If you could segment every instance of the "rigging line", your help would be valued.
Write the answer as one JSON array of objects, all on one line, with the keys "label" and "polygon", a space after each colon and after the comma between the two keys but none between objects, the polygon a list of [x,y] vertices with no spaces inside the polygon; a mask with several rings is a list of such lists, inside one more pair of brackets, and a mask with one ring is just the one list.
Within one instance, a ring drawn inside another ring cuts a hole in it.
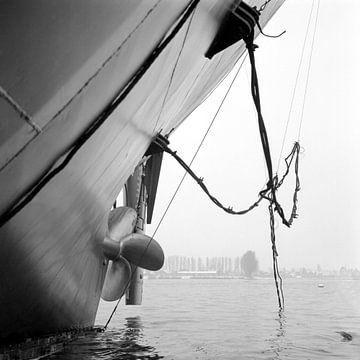
[{"label": "rigging line", "polygon": [[[209,192],[202,179],[196,176],[189,166],[173,151],[168,147],[166,142],[159,138],[155,143],[165,151],[174,157],[179,163],[191,176],[198,184],[213,202],[219,207],[228,213],[235,215],[241,215],[245,214],[257,206],[261,200],[266,199],[269,201],[270,222],[273,259],[274,276],[278,298],[280,311],[283,309],[284,299],[282,284],[282,279],[279,273],[277,262],[277,255],[275,240],[274,215],[274,209],[278,212],[284,224],[290,226],[293,220],[297,216],[296,211],[297,193],[300,189],[298,175],[298,167],[299,145],[296,141],[290,155],[285,159],[287,167],[287,169],[279,183],[277,175],[272,179],[272,173],[265,189],[259,192],[259,200],[246,210],[234,212],[231,208],[226,208],[213,196]],[[259,91],[253,52],[254,46],[250,40],[247,44],[252,68],[252,78],[251,85],[253,97],[258,113],[259,130],[269,173],[271,173],[271,161],[270,150],[268,146],[265,126],[261,113]],[[293,198],[293,210],[288,221],[286,218],[284,212],[276,198],[275,193],[282,184],[289,171],[292,161],[296,158],[295,166],[296,182],[296,186]],[[267,161],[270,157],[270,162]],[[161,225],[159,224],[156,230]]]},{"label": "rigging line", "polygon": [[[128,82],[112,100],[99,116],[91,123],[72,145],[51,164],[48,167],[41,176],[14,201],[0,216],[0,227],[6,223],[26,206],[42,189],[49,182],[59,173],[63,170],[82,147],[96,132],[106,121],[109,117],[135,87],[162,52],[177,34],[195,9],[200,0],[191,0],[186,7],[179,15],[177,24],[170,33],[161,39],[153,51],[144,61],[137,71]],[[53,166],[63,157],[65,158],[54,169]]]},{"label": "rigging line", "polygon": [[[202,146],[222,107],[230,91],[238,76],[244,62],[246,60],[247,54],[245,55],[239,66],[239,67],[224,96],[203,137],[195,153],[192,158],[191,162],[189,164],[188,168],[190,171],[190,167],[196,158]],[[152,235],[150,240],[141,257],[145,255],[147,249],[150,245],[151,242],[154,238],[174,200],[184,181],[188,171],[185,172],[180,181],[172,197],[169,202]],[[118,306],[120,302],[121,298],[120,298],[117,303],[111,315],[104,328],[106,329]],[[258,201],[249,208],[246,212],[247,212],[254,208],[263,198],[260,197]],[[173,151],[172,153],[173,156],[176,155]],[[214,197],[207,194],[212,198]]]},{"label": "rigging line", "polygon": [[[130,264],[131,268],[131,275],[126,284],[123,291],[114,307],[114,308],[103,328],[103,332],[104,331],[106,330],[114,315],[122,299],[129,287],[132,281],[133,280],[137,270],[140,267],[136,264],[131,264],[135,267],[133,268]],[[142,191],[143,193],[145,185],[144,166],[145,168],[144,163],[142,166],[142,170],[140,188],[140,192],[137,207],[138,210],[139,209],[141,200],[142,195],[143,197]],[[141,256],[140,255],[139,263],[141,262],[147,251],[147,250],[151,243],[154,237],[154,234],[149,241]],[[139,213],[137,209],[137,219],[136,222],[138,222],[139,217]],[[135,228],[137,225],[136,223]]]},{"label": "rigging line", "polygon": [[291,116],[293,108],[293,105],[297,88],[298,84],[299,76],[303,61],[305,46],[306,45],[309,32],[312,15],[314,6],[315,0],[313,0],[312,3],[311,9],[308,18],[308,20],[306,32],[303,43],[300,59],[298,66],[297,73],[293,90],[292,97],[289,109],[288,114],[286,125],[284,132],[281,149],[279,156],[277,168],[277,173],[278,173],[284,148]]},{"label": "rigging line", "polygon": [[316,15],[314,29],[311,46],[310,53],[308,69],[307,74],[303,99],[302,109],[301,113],[300,124],[298,132],[298,139],[300,138],[302,127],[304,111],[306,100],[310,72],[311,68],[314,43],[317,27],[318,19],[320,4],[320,0],[318,0]]},{"label": "rigging line", "polygon": [[[202,139],[195,152],[188,166],[191,167],[199,152],[215,121],[228,95],[239,73],[246,58],[246,54],[241,62],[237,71],[218,108],[213,117],[205,133],[202,138]],[[186,170],[176,189],[165,210],[158,224],[153,233],[152,238],[154,237],[157,232],[167,213],[183,183],[188,172]]]},{"label": "rigging line", "polygon": [[[186,114],[186,117],[188,117],[201,105],[208,99],[217,88],[226,78],[226,75],[225,77],[221,78],[214,87],[213,86],[209,93],[204,96],[200,101],[195,108],[191,109],[189,113]],[[217,63],[212,73],[216,73],[215,72],[218,66],[222,61],[224,54],[221,54]],[[173,130],[177,129],[180,125],[181,124],[177,124],[174,128],[170,130],[168,134],[165,136],[169,136]],[[201,71],[206,67],[207,63],[205,62],[202,67],[199,74],[198,73],[197,78],[200,76]],[[208,83],[209,83],[209,79],[208,78],[203,88],[206,88]],[[187,94],[191,93],[189,91]],[[206,68],[205,71],[207,70]]]},{"label": "rigging line", "polygon": [[[201,68],[198,72],[191,85],[185,95],[184,95],[180,105],[178,107],[182,109],[184,106],[184,105],[188,99],[188,95],[192,92],[198,80],[206,65],[206,63],[204,62]],[[172,131],[175,129],[173,128],[171,131]],[[170,135],[169,133],[168,135]]]},{"label": "rigging line", "polygon": [[[190,116],[194,111],[208,99],[221,83],[225,80],[226,76],[222,78],[221,78],[214,87],[213,86],[209,93],[205,95],[195,107],[191,109],[189,113],[187,113],[186,117]],[[221,54],[217,63],[213,71],[212,70],[212,74],[215,73],[218,66],[222,61],[224,54]],[[201,71],[199,72],[203,71],[204,68],[205,72],[209,69],[205,69],[207,65],[206,61],[202,67]],[[210,76],[203,87],[203,88],[207,88],[208,82],[209,84]],[[170,131],[167,135],[168,136],[172,131],[180,126],[180,124],[177,124],[174,129]],[[197,75],[197,79],[200,75],[200,73]],[[186,96],[191,92],[189,91]]]},{"label": "rigging line", "polygon": [[[123,292],[115,305],[113,310],[108,319],[103,329],[104,331],[106,330],[114,315],[119,305],[131,282],[132,281],[137,269],[139,266],[135,264],[135,267],[130,278],[129,279],[125,287]],[[160,222],[147,245],[142,254],[140,259],[142,259],[144,256],[150,244],[153,239],[156,232],[160,225]],[[191,8],[193,13],[194,10],[195,11],[196,6],[199,1],[200,0],[196,0],[192,2],[194,3],[188,6],[188,12]],[[144,180],[142,175],[141,182],[141,187],[145,186],[143,182]],[[183,44],[184,46],[185,40],[188,32],[187,30]],[[164,214],[161,220],[163,219],[165,215]],[[170,205],[169,203],[168,207],[169,209]],[[178,58],[179,60],[180,55],[180,53]],[[174,68],[173,72],[176,69]],[[191,20],[189,24],[190,26]],[[188,27],[189,30],[189,26]]]},{"label": "rigging line", "polygon": [[195,12],[196,11],[193,11],[186,30],[184,38],[182,42],[180,50],[177,57],[172,71],[167,89],[164,97],[160,111],[158,117],[156,121],[155,127],[155,129],[160,119],[164,109],[169,92],[172,84],[176,69],[183,50],[188,36],[189,31]]},{"label": "rigging line", "polygon": [[[149,241],[140,258],[141,259],[144,257],[152,241],[168,211],[178,192],[185,178],[187,173],[185,172],[179,184],[165,210],[158,224]],[[136,271],[139,266],[135,264],[135,269],[133,270],[132,275],[128,281],[125,290],[118,300],[111,314],[104,327],[104,330],[106,330],[117,309],[120,302],[132,280]],[[232,82],[231,82],[230,86],[221,103],[219,108],[214,117],[209,127],[211,127],[214,122],[216,117],[228,94],[237,76],[246,57],[245,56]],[[174,67],[172,75],[173,77],[175,70],[176,66],[181,54],[182,49],[183,49],[193,16],[192,16],[188,26],[187,31],[184,38],[183,44]],[[190,164],[194,161],[199,150],[202,144],[210,129],[208,129],[202,140],[202,141],[197,150]],[[142,178],[142,182],[141,186],[143,186],[143,176]],[[171,85],[172,77],[171,78],[169,86]]]},{"label": "rigging line", "polygon": [[234,84],[245,61],[246,60],[247,54],[246,54],[242,60],[236,73],[232,81],[231,81],[230,85],[225,94],[218,108],[203,137],[191,161],[189,164],[189,168],[191,166],[198,154],[204,142],[214,123],[226,99]]},{"label": "rigging line", "polygon": [[[179,60],[185,44],[189,31],[192,20],[194,16],[195,10],[192,14],[187,28],[180,50],[173,68],[169,83],[162,105],[156,124],[157,125],[162,113],[163,109],[165,105],[166,99],[171,86],[172,82],[176,69]],[[104,327],[104,330],[106,330],[116,311],[121,300],[129,286],[139,266],[135,264],[135,267],[129,280],[124,288],[125,289],[123,293],[118,300],[113,310]],[[145,255],[151,243],[154,238],[156,232],[160,225],[160,222],[155,231],[149,241],[140,258],[140,262]],[[144,185],[144,178],[142,174],[141,189]],[[166,212],[170,206],[169,204]],[[139,204],[140,202],[140,196],[139,198]]]},{"label": "rigging line", "polygon": [[271,38],[278,38],[285,34],[286,32],[286,30],[282,31],[280,34],[276,35],[271,35],[264,33],[260,24],[258,20],[256,20],[256,23],[258,27],[261,34],[266,37]]}]

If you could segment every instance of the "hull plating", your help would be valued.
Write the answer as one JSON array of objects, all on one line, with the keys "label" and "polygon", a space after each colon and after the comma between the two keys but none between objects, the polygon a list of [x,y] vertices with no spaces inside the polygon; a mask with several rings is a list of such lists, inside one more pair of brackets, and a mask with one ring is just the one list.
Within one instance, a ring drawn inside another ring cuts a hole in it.
[{"label": "hull plating", "polygon": [[[216,32],[219,23],[230,2],[209,0],[200,2],[194,14],[126,98],[104,124],[84,145],[66,167],[45,186],[27,206],[1,228],[0,277],[1,286],[0,301],[0,338],[47,333],[68,328],[85,327],[93,325],[106,270],[106,265],[101,247],[106,232],[108,213],[116,197],[140,160],[154,137],[160,130],[164,134],[177,127],[231,69],[244,51],[244,44],[238,44],[209,60],[203,57]],[[4,51],[0,55],[1,117],[0,156],[1,212],[8,208],[24,191],[37,181],[46,168],[55,162],[104,108],[112,97],[122,88],[163,36],[170,31],[176,18],[186,5],[187,1],[115,1],[86,0],[54,2],[43,0],[29,2],[5,1],[0,5],[2,17],[0,32]],[[281,3],[277,1],[268,6],[263,18],[268,19]]]}]

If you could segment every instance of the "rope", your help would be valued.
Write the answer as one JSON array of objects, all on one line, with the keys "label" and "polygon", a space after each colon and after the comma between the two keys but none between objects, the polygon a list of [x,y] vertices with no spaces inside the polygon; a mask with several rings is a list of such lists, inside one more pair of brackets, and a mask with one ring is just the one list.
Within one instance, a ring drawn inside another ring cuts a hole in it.
[{"label": "rope", "polygon": [[[245,56],[242,61],[232,81],[221,102],[216,112],[205,133],[191,161],[189,166],[191,166],[198,154],[213,124],[229,93],[235,81],[246,58]],[[154,231],[148,244],[141,257],[142,258],[145,254],[147,249],[150,245],[151,242],[154,238],[164,219],[168,212],[168,211],[172,204],[187,174],[186,170],[174,193],[167,206]],[[125,292],[124,292],[119,299],[116,304],[111,314],[104,327],[104,330],[106,330],[114,315],[123,296]],[[127,288],[131,281],[132,281],[133,275],[132,275],[125,288]]]},{"label": "rope", "polygon": [[[269,187],[259,192],[259,199],[256,201],[245,210],[233,210],[233,207],[225,207],[215,196],[211,194],[204,182],[203,178],[197,176],[190,167],[194,159],[194,157],[188,166],[183,159],[178,155],[176,151],[171,150],[167,145],[161,142],[156,143],[161,147],[163,151],[171,155],[186,171],[165,211],[163,216],[160,221],[162,221],[176,194],[178,191],[186,175],[189,174],[197,183],[214,204],[226,212],[233,215],[245,215],[256,207],[264,199],[271,199],[270,191]],[[288,175],[293,161],[295,158],[295,168],[296,184],[293,199],[293,208],[289,219],[285,219],[285,221],[289,227],[297,216],[296,212],[297,206],[297,193],[300,189],[300,182],[298,172],[298,165],[300,150],[300,145],[296,142],[290,153],[285,160],[287,169],[279,182],[277,176],[274,177],[274,184],[275,190],[279,189]],[[156,229],[157,230],[160,224]]]},{"label": "rope", "polygon": [[277,294],[279,309],[283,310],[284,306],[283,297],[284,299],[283,292],[281,285],[279,288],[278,278],[281,278],[278,270],[277,261],[278,254],[276,249],[275,238],[274,216],[273,207],[278,213],[285,225],[290,226],[290,223],[285,218],[283,210],[276,197],[276,192],[277,188],[275,184],[276,180],[274,181],[271,156],[267,133],[261,110],[260,96],[255,61],[254,52],[256,47],[253,43],[253,36],[248,38],[244,37],[249,54],[251,66],[251,90],[254,102],[258,115],[258,124],[261,141],[268,172],[268,178],[267,188],[260,192],[261,197],[266,198],[269,202],[270,223],[273,261],[273,272]]},{"label": "rope", "polygon": [[188,35],[190,28],[195,12],[195,10],[192,14],[186,30],[184,38],[179,52],[177,57],[172,71],[167,89],[162,103],[161,109],[158,116],[155,127],[155,129],[160,119],[169,93],[172,83],[175,73],[178,63],[185,45]]},{"label": "rope", "polygon": [[[115,305],[108,319],[103,328],[104,332],[107,328],[112,319],[115,314],[118,307],[129,286],[133,279],[139,266],[135,264],[132,264],[136,266],[132,270],[131,275],[126,284],[123,291]],[[137,209],[138,217],[139,219],[139,212],[140,204],[142,200],[143,193],[145,185],[144,180],[145,180],[144,171],[144,165],[141,166],[143,166],[143,170],[141,176],[140,192],[138,201],[137,205]],[[139,263],[141,262],[146,253],[148,248],[153,240],[154,236],[152,236],[142,254],[140,258]]]},{"label": "rope", "polygon": [[80,136],[67,152],[65,157],[59,165],[54,168],[53,165],[59,160],[62,155],[57,159],[46,169],[44,174],[12,204],[0,217],[0,228],[25,207],[42,189],[49,181],[62,171],[86,142],[90,139],[128,95],[139,81],[140,81],[147,71],[159,56],[180,30],[197,6],[200,0],[191,0],[178,18],[178,22],[170,34],[164,37],[132,77],[105,109],[90,125]]},{"label": "rope", "polygon": [[273,268],[273,273],[275,284],[277,295],[278,303],[280,311],[283,310],[284,306],[284,298],[282,286],[282,279],[279,272],[278,266],[278,262],[277,260],[278,254],[276,246],[275,227],[274,223],[275,225],[273,206],[271,202],[268,207],[269,211],[270,219],[270,228],[272,248]]},{"label": "rope", "polygon": [[[134,265],[134,269],[132,269],[132,271],[131,275],[126,284],[122,293],[119,298],[106,323],[103,328],[104,332],[106,330],[114,315],[115,314],[119,304],[127,290],[134,277],[139,266],[136,264],[131,264]],[[140,216],[139,213],[140,205],[141,207],[142,196],[144,196],[145,181],[144,170],[145,165],[141,165],[143,166],[143,170],[141,176],[140,192],[138,201],[137,206],[138,220]],[[154,238],[154,234],[153,234],[144,250],[140,257],[139,263],[142,263],[141,262]],[[140,219],[143,220],[145,219]]]},{"label": "rope", "polygon": [[[176,151],[172,151],[165,142],[158,138],[157,145],[161,147],[163,151],[169,153],[190,175],[198,184],[210,199],[216,205],[227,213],[235,215],[243,215],[254,209],[263,199],[267,199],[269,203],[270,224],[273,259],[273,264],[274,278],[278,297],[279,309],[283,311],[284,305],[284,296],[282,286],[282,279],[280,275],[277,260],[278,254],[276,246],[274,219],[274,210],[277,212],[286,226],[290,227],[293,221],[297,216],[297,194],[300,189],[300,183],[298,173],[298,162],[300,150],[300,144],[296,142],[290,154],[285,160],[287,167],[286,171],[279,182],[278,177],[273,175],[271,153],[266,129],[261,110],[260,96],[255,61],[254,51],[256,47],[253,43],[253,31],[244,37],[250,60],[251,68],[251,91],[254,103],[257,111],[259,132],[260,136],[268,172],[268,182],[266,188],[259,192],[259,199],[252,204],[247,209],[243,210],[234,211],[232,207],[226,207],[214,196],[209,191],[203,181],[203,178],[199,178],[183,160],[177,155]],[[296,183],[293,198],[293,207],[289,218],[287,219],[281,206],[276,197],[276,192],[283,183],[289,172],[290,167],[294,159],[296,159],[295,165]],[[185,173],[180,183],[163,216],[164,217],[187,173]]]},{"label": "rope", "polygon": [[307,75],[306,79],[304,95],[303,100],[302,109],[301,113],[300,124],[298,132],[298,138],[299,140],[300,136],[302,128],[303,118],[305,105],[308,87],[309,78],[312,61],[312,57],[314,45],[314,41],[317,27],[319,10],[320,4],[320,0],[318,0],[318,2],[316,14],[314,29],[310,51],[309,64],[307,71]]},{"label": "rope", "polygon": [[278,171],[280,166],[280,162],[282,157],[284,147],[289,125],[292,112],[293,108],[293,105],[297,88],[300,72],[302,66],[304,54],[305,46],[307,42],[312,15],[314,6],[315,0],[313,0],[312,3],[311,9],[308,17],[308,21],[307,25],[306,32],[303,43],[300,59],[298,66],[297,73],[294,86],[290,105],[287,120],[282,143],[281,150],[279,156],[277,168],[277,173]]},{"label": "rope", "polygon": [[[180,21],[174,30],[174,32],[177,28],[176,34],[180,29],[183,24],[184,24],[191,14],[194,14],[195,9],[197,4],[198,4],[199,0],[192,0],[187,7],[187,11],[183,12],[183,16]],[[122,298],[131,282],[138,267],[135,263],[135,268],[125,287],[123,292],[119,298],[103,329],[106,330],[114,315]],[[168,92],[170,87],[175,70],[186,40],[192,19],[194,17],[191,17],[184,39],[182,46],[178,55],[177,61],[175,63],[174,67],[167,92]],[[154,238],[157,229],[156,229],[148,243],[141,256],[139,263],[143,259],[151,243]],[[144,185],[144,178],[142,175],[141,180],[141,189]],[[166,98],[167,94],[168,93],[166,93],[164,103]],[[157,228],[161,225],[159,224]]]},{"label": "rope", "polygon": [[[196,174],[191,170],[191,166],[195,160],[212,127],[222,107],[226,100],[228,95],[232,88],[238,76],[246,57],[245,55],[242,61],[223,98],[212,119],[188,166],[177,154],[176,151],[172,151],[167,145],[160,144],[163,150],[168,153],[175,158],[183,168],[184,168],[185,172],[174,193],[159,223],[156,228],[153,236],[154,236],[161,224],[168,211],[178,192],[187,174],[190,174],[191,176],[200,186],[214,203],[225,211],[229,213],[234,213],[231,207],[224,207],[215,197],[211,195],[203,181],[203,179],[196,176]],[[246,212],[250,211],[250,210],[256,206],[262,199],[260,198],[256,203],[256,205],[253,204]]]},{"label": "rope", "polygon": [[[270,224],[273,259],[273,269],[279,305],[279,309],[283,311],[284,305],[284,298],[282,286],[282,279],[279,273],[277,258],[278,255],[276,245],[274,219],[274,209],[278,212],[284,224],[290,226],[293,219],[297,216],[296,211],[297,193],[300,189],[300,184],[298,176],[298,165],[299,151],[300,147],[298,143],[295,144],[291,153],[285,160],[288,168],[279,182],[277,176],[273,177],[270,149],[266,129],[261,112],[260,96],[255,64],[254,51],[256,47],[253,43],[253,31],[248,37],[244,36],[248,51],[252,70],[251,77],[251,90],[258,117],[259,130],[265,158],[267,166],[269,179],[265,190],[260,191],[258,200],[256,201],[245,210],[235,211],[230,207],[223,206],[218,199],[211,194],[204,183],[202,178],[197,177],[190,167],[195,159],[213,124],[240,70],[245,58],[243,60],[210,124],[189,165],[188,165],[177,155],[176,151],[172,151],[164,141],[159,137],[154,142],[165,152],[169,153],[186,171],[172,197],[159,222],[147,246],[142,255],[144,256],[148,247],[159,228],[176,196],[188,172],[207,195],[215,204],[226,212],[235,215],[243,215],[254,209],[263,199],[267,199],[269,203]],[[283,183],[288,173],[296,154],[295,174],[296,172],[296,187],[293,198],[293,210],[288,220],[286,219],[283,211],[276,198],[276,192]],[[122,297],[120,297],[104,328],[106,329],[116,311]],[[262,6],[262,11],[270,0]],[[128,283],[129,284],[132,278],[131,277]],[[174,75],[175,67],[172,74]]]},{"label": "rope", "polygon": [[[122,298],[125,293],[126,289],[121,295],[113,309],[112,312],[103,328],[103,330],[104,332],[107,328],[112,319],[115,314],[119,304]],[[128,287],[132,278],[131,276],[131,278],[127,284],[125,289]]]},{"label": "rope", "polygon": [[[156,228],[152,237],[154,237],[173,201],[187,173],[189,173],[202,189],[215,204],[226,212],[233,215],[243,215],[254,209],[263,199],[269,199],[269,206],[271,237],[273,260],[274,278],[278,297],[279,307],[281,311],[284,307],[284,298],[282,286],[282,279],[279,272],[277,260],[278,255],[275,240],[274,211],[273,212],[274,202],[269,188],[260,192],[261,196],[255,203],[245,210],[239,211],[235,211],[230,207],[224,207],[214,196],[210,194],[202,178],[197,177],[190,167],[178,156],[176,152],[171,150],[164,142],[156,142],[166,152],[173,156],[186,171],[177,188]],[[275,190],[279,189],[288,175],[291,166],[295,158],[295,168],[296,184],[293,197],[293,207],[290,216],[286,221],[289,227],[297,216],[297,194],[300,189],[300,184],[298,172],[298,166],[300,150],[300,146],[298,142],[296,142],[290,154],[285,159],[287,169],[279,182],[275,176],[274,183]],[[275,207],[280,205],[279,204],[275,205]]]},{"label": "rope", "polygon": [[266,37],[271,38],[278,38],[285,34],[286,32],[286,30],[282,31],[280,34],[276,35],[271,35],[264,33],[260,24],[258,20],[256,18],[256,23],[258,27],[261,34]]}]

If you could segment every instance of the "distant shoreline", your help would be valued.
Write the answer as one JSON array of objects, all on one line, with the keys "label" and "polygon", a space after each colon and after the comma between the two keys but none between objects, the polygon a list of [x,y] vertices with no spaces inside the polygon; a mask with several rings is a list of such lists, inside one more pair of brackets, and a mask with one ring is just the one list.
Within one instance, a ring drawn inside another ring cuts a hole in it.
[{"label": "distant shoreline", "polygon": [[[175,274],[171,275],[159,275],[153,274],[149,275],[145,274],[144,276],[144,280],[179,280],[200,279],[229,280],[229,279],[234,280],[245,280],[249,281],[256,280],[269,280],[273,281],[273,276],[255,276],[251,278],[243,276],[235,275],[210,275],[206,276],[196,275],[179,275]],[[282,275],[282,279],[307,280],[317,280],[322,282],[328,280],[360,280],[360,277],[352,277],[330,276],[319,276],[295,277]]]}]

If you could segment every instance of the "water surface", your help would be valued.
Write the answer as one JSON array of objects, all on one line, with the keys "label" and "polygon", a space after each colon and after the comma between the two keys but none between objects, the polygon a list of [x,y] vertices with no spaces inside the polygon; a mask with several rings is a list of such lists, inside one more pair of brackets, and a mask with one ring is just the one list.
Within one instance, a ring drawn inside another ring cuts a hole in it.
[{"label": "water surface", "polygon": [[[360,359],[360,280],[324,280],[324,288],[318,288],[318,279],[284,279],[285,303],[285,313],[278,313],[276,295],[273,280],[269,279],[246,280],[242,279],[199,279],[165,280],[145,280],[142,306],[126,306],[121,303],[106,332],[97,334],[77,341],[67,346],[64,352],[50,357],[57,360],[72,359],[177,359],[295,359]],[[100,306],[96,322],[99,326],[105,324],[115,304],[102,302]],[[348,341],[338,332],[342,331],[352,334],[352,340]]]}]

